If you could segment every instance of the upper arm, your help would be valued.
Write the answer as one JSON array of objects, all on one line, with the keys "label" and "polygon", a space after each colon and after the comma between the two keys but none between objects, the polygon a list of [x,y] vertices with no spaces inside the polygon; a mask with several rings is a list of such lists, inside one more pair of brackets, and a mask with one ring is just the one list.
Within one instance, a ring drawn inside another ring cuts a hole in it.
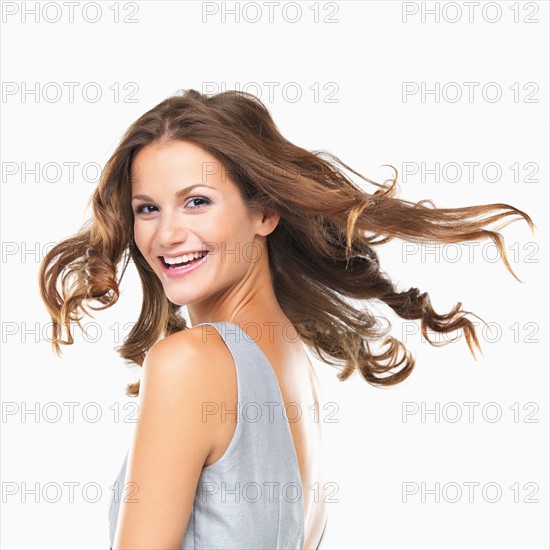
[{"label": "upper arm", "polygon": [[139,418],[129,454],[113,549],[155,549],[180,548],[189,519],[201,470],[212,447],[213,437],[208,423],[202,421],[202,403],[208,401],[208,370],[204,365],[204,350],[199,346],[193,346],[193,335],[182,332],[156,343],[148,352],[142,368],[139,401]]}]

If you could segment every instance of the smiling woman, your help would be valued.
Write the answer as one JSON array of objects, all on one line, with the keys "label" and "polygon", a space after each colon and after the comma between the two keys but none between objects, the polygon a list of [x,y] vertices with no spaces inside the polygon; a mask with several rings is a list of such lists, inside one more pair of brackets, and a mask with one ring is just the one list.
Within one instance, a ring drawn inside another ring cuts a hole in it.
[{"label": "smiling woman", "polygon": [[[204,293],[214,297],[229,285],[235,286],[245,277],[250,265],[242,245],[256,244],[260,253],[259,240],[274,229],[279,217],[275,215],[267,216],[259,210],[249,211],[238,185],[232,181],[223,165],[212,155],[191,141],[179,140],[146,145],[133,157],[131,186],[134,216],[133,233],[136,247],[164,285],[163,290],[170,302],[187,307],[193,324],[211,315],[207,312],[216,309],[216,302]],[[237,261],[228,261],[227,250],[237,251]],[[225,305],[225,313],[216,316],[222,319],[230,312]],[[267,262],[260,272],[269,273]],[[216,246],[223,242],[223,251]],[[200,277],[200,285],[196,284],[197,277]]]},{"label": "smiling woman", "polygon": [[[131,125],[107,163],[93,197],[93,216],[76,235],[50,249],[39,269],[40,294],[53,320],[53,350],[74,342],[68,324],[81,321],[80,311],[105,309],[117,303],[121,279],[132,258],[142,283],[143,299],[140,316],[119,351],[123,358],[142,367],[142,380],[128,386],[127,395],[140,397],[140,415],[133,442],[119,473],[110,511],[111,548],[318,548],[328,520],[326,485],[322,465],[322,424],[302,413],[294,423],[278,413],[290,403],[306,412],[321,401],[318,381],[303,344],[307,344],[323,362],[339,367],[338,380],[346,380],[356,371],[372,386],[393,386],[411,375],[415,360],[401,342],[388,334],[368,307],[368,300],[381,300],[403,318],[419,320],[425,339],[428,329],[443,334],[462,329],[471,352],[478,343],[475,328],[458,303],[447,315],[434,312],[428,294],[416,288],[400,291],[382,270],[374,247],[396,238],[418,243],[457,243],[491,238],[512,275],[499,229],[518,216],[535,228],[528,214],[504,203],[456,208],[436,208],[429,200],[412,203],[396,197],[395,183],[384,185],[371,181],[328,153],[304,150],[283,138],[264,105],[252,95],[231,91],[209,96],[190,90],[160,102]],[[343,168],[379,188],[372,194],[365,192],[345,174]],[[389,347],[377,354],[372,345],[380,341]],[[179,308],[186,307],[192,328],[180,314]],[[491,230],[485,227],[504,218],[504,223]],[[265,404],[273,405],[268,414],[262,414]],[[364,301],[360,309],[349,300]]]}]

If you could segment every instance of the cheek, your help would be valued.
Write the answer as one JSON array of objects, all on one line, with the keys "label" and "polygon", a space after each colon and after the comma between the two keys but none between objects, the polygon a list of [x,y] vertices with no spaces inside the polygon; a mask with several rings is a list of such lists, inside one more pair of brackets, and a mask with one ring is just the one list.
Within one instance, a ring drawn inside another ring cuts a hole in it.
[{"label": "cheek", "polygon": [[257,247],[254,242],[254,232],[252,226],[247,223],[244,218],[242,223],[238,223],[231,226],[229,235],[226,235],[227,241],[228,261],[238,264],[238,268],[243,272],[247,270],[250,264],[258,254]]},{"label": "cheek", "polygon": [[146,228],[138,222],[134,222],[134,240],[137,247],[143,254],[147,244],[148,236]]}]

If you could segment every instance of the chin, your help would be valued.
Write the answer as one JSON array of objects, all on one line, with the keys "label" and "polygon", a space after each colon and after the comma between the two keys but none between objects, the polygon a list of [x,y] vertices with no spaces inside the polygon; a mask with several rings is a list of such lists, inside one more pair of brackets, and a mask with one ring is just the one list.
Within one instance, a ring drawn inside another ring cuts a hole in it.
[{"label": "chin", "polygon": [[191,303],[193,303],[193,300],[180,296],[174,295],[170,293],[165,293],[169,301],[174,304],[181,307],[185,306]]},{"label": "chin", "polygon": [[164,292],[169,301],[176,305],[181,307],[190,305],[201,300],[201,297],[195,296],[183,296],[179,294],[171,292]]}]

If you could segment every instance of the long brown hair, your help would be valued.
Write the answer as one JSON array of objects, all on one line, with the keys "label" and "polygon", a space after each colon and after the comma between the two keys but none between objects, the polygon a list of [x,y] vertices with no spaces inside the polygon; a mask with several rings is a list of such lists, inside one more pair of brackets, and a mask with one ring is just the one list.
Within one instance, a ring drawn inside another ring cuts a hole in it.
[{"label": "long brown hair", "polygon": [[[527,214],[510,205],[500,203],[458,208],[436,208],[431,201],[409,202],[396,197],[397,169],[391,185],[377,183],[356,172],[335,156],[323,151],[308,151],[289,142],[281,134],[263,103],[255,96],[231,90],[208,97],[192,89],[166,99],[140,117],[128,129],[105,166],[92,199],[93,215],[76,234],[51,248],[40,265],[39,278],[40,293],[53,321],[52,349],[60,356],[60,346],[74,343],[68,326],[72,321],[79,325],[87,306],[96,311],[110,307],[119,299],[119,284],[131,257],[138,271],[143,289],[143,301],[139,319],[117,351],[128,363],[142,365],[148,349],[161,338],[188,327],[178,312],[180,306],[168,301],[160,281],[136,247],[133,234],[133,214],[130,202],[132,161],[138,150],[151,143],[186,139],[201,146],[223,164],[249,206],[277,211],[281,217],[276,229],[267,237],[269,263],[276,299],[304,342],[314,348],[318,357],[326,363],[342,367],[337,376],[343,382],[357,369],[367,382],[375,386],[391,386],[408,378],[416,362],[402,342],[389,335],[365,303],[359,310],[350,300],[382,300],[404,319],[420,321],[422,334],[433,346],[426,329],[444,334],[461,328],[474,358],[473,343],[481,350],[473,323],[466,318],[460,302],[447,314],[438,314],[433,310],[428,293],[415,288],[400,291],[382,271],[375,247],[396,238],[416,243],[456,243],[492,238],[508,270],[516,277],[508,262],[501,234],[485,227],[503,218],[520,215],[534,231],[535,225]],[[365,192],[345,174],[343,168],[379,188],[372,194]],[[127,396],[139,395],[139,382],[127,385]],[[387,349],[375,355],[371,344],[380,339]],[[117,279],[117,267],[122,260],[122,271]],[[500,225],[497,230],[518,218],[513,218]],[[67,340],[62,340],[63,328],[67,331]],[[103,305],[92,307],[91,300]]]}]

